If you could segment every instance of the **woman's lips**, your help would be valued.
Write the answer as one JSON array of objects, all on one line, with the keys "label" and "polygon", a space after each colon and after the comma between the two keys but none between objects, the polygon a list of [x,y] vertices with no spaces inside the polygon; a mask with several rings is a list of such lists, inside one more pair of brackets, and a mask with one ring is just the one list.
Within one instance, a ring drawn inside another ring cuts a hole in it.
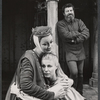
[{"label": "woman's lips", "polygon": [[49,75],[49,73],[44,73],[45,76]]},{"label": "woman's lips", "polygon": [[47,51],[51,51],[51,47],[50,49],[47,49]]}]

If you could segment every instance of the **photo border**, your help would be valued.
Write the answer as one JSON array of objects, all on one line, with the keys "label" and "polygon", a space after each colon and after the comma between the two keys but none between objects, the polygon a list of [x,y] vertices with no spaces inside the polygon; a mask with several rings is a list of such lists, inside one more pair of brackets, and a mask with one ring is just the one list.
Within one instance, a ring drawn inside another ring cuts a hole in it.
[{"label": "photo border", "polygon": [[100,0],[98,0],[98,100],[100,100],[100,94],[99,96],[100,90]]},{"label": "photo border", "polygon": [[2,0],[0,0],[0,100],[2,100]]},{"label": "photo border", "polygon": [[[0,100],[2,100],[2,0],[0,0]],[[99,76],[100,72],[100,0],[98,0],[98,94],[100,93],[100,74]],[[100,95],[98,95],[98,96],[98,100],[100,99]]]}]

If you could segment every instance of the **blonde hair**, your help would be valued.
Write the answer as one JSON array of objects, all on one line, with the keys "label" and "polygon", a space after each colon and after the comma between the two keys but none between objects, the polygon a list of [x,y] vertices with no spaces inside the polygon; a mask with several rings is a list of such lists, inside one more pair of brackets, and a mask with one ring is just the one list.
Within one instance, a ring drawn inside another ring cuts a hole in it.
[{"label": "blonde hair", "polygon": [[54,61],[55,65],[57,68],[57,74],[56,72],[57,76],[57,77],[61,77],[68,78],[67,75],[66,76],[62,69],[59,63],[58,58],[55,54],[51,53],[47,53],[43,55],[41,61],[42,63],[42,60],[49,60]]},{"label": "blonde hair", "polygon": [[55,54],[51,53],[46,53],[48,54],[44,54],[42,57],[42,60],[50,60],[54,62],[56,67],[57,66],[59,65],[58,58]]}]

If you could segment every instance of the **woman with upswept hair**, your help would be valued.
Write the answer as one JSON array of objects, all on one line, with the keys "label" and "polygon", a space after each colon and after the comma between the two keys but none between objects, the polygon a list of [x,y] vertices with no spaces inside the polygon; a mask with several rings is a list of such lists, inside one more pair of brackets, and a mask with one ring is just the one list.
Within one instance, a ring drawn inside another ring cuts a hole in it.
[{"label": "woman with upswept hair", "polygon": [[[13,100],[18,99],[16,100],[21,100],[21,96],[20,98],[19,94],[24,93],[24,95],[28,96],[28,95],[35,99],[36,98],[44,100],[53,100],[59,98],[60,96],[64,96],[65,93],[64,88],[65,87],[67,87],[67,83],[60,83],[60,84],[53,87],[48,90],[47,89],[41,68],[40,63],[40,58],[44,53],[48,53],[52,52],[53,41],[51,28],[47,26],[40,26],[33,29],[32,27],[32,33],[30,39],[32,41],[34,41],[35,46],[36,46],[35,48],[30,50],[26,50],[25,52],[20,59],[18,65],[17,69],[10,86],[7,93],[5,100]],[[16,94],[15,98],[11,95],[13,94]],[[14,84],[15,85],[17,89],[13,88]],[[23,99],[24,100],[25,100],[24,96]],[[32,45],[33,43],[33,42],[31,43]],[[19,90],[21,91],[16,91]],[[27,98],[26,100],[28,100]]]}]

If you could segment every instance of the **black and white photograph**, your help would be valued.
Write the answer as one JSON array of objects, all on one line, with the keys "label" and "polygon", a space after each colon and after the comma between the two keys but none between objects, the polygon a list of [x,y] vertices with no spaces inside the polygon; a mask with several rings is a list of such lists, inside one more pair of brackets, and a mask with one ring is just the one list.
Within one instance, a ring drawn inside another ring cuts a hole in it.
[{"label": "black and white photograph", "polygon": [[98,56],[99,50],[98,43],[99,45],[98,38],[98,1],[96,0],[2,0],[2,52],[0,55],[2,55],[1,66],[2,79],[1,84],[2,84],[1,91],[1,100],[98,100],[98,72],[99,66],[98,68],[99,61]]}]

